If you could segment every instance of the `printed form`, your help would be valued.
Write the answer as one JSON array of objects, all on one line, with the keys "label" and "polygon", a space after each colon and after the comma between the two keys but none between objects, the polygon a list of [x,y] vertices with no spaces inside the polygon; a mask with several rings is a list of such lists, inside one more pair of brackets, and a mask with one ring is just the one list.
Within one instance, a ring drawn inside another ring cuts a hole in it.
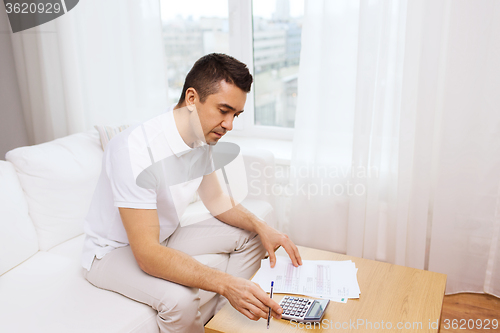
[{"label": "printed form", "polygon": [[342,302],[346,302],[348,298],[359,298],[360,291],[357,279],[357,269],[352,261],[303,260],[303,265],[294,268],[290,258],[286,257],[277,256],[277,261],[275,267],[271,269],[269,258],[262,260],[261,267],[252,280],[254,282],[259,284],[263,290],[270,292],[270,283],[274,280],[274,293],[280,293],[295,294],[323,298],[327,298],[333,301]]}]

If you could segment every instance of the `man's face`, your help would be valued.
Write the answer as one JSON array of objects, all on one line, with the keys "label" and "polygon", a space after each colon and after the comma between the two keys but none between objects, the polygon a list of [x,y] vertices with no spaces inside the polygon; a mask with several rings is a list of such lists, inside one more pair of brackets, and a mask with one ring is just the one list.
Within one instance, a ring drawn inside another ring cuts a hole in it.
[{"label": "man's face", "polygon": [[195,104],[202,128],[204,137],[207,144],[215,144],[222,136],[233,128],[233,122],[236,117],[243,112],[247,94],[242,90],[236,86],[228,83],[221,80],[218,92],[210,95],[206,98],[205,103],[201,103],[196,99]]}]

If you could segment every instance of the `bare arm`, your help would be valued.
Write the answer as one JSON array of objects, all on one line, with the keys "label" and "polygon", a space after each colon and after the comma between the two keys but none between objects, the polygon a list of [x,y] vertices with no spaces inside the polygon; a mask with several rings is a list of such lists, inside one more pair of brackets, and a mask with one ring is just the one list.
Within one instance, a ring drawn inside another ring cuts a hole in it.
[{"label": "bare arm", "polygon": [[260,318],[267,318],[268,307],[272,308],[274,317],[281,318],[277,311],[282,311],[277,303],[269,298],[267,294],[257,285],[245,279],[234,277],[226,273],[211,268],[200,263],[189,255],[177,250],[162,246],[159,242],[159,222],[156,210],[144,209],[118,208],[126,231],[133,254],[140,268],[145,272],[150,275],[190,287],[194,287],[218,293],[226,297],[235,308],[252,320],[256,320]]},{"label": "bare arm", "polygon": [[204,176],[201,184],[198,190],[200,197],[207,208],[216,218],[227,224],[257,233],[260,237],[263,245],[269,254],[270,258],[271,267],[275,267],[276,259],[274,251],[280,246],[283,246],[292,261],[293,265],[296,267],[302,264],[300,254],[295,244],[291,241],[287,235],[280,232],[269,226],[263,221],[259,219],[240,204],[233,207],[231,202],[231,198],[224,193],[221,188],[216,173],[214,173]]}]

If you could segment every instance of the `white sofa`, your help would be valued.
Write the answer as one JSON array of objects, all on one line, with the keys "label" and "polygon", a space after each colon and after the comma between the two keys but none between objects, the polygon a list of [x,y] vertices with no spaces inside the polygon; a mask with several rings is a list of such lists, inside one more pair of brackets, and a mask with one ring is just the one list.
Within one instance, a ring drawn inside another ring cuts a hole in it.
[{"label": "white sofa", "polygon": [[[101,168],[102,150],[97,130],[72,135],[42,144],[14,149],[6,154],[6,161],[0,160],[0,332],[10,333],[21,332],[53,333],[84,332],[158,332],[155,310],[113,292],[97,289],[83,278],[80,257],[83,241],[83,224]],[[264,179],[263,168],[275,165],[273,155],[265,150],[242,150],[247,173],[247,184],[249,193],[243,204],[250,210],[274,226],[274,214],[272,208],[272,198],[267,196],[262,186],[269,185],[270,179]],[[213,316],[217,299],[214,293],[200,291],[202,316],[206,323]],[[196,257],[202,263],[214,265],[219,269],[225,270],[228,255],[204,255]],[[208,214],[201,202],[192,202],[185,215],[188,220],[199,214]]]}]

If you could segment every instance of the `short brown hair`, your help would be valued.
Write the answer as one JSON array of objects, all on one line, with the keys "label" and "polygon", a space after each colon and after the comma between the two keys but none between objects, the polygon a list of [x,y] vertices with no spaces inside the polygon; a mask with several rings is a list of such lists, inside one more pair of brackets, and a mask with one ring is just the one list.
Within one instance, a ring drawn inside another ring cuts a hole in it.
[{"label": "short brown hair", "polygon": [[253,78],[245,64],[234,58],[228,55],[219,53],[211,53],[200,58],[193,66],[186,77],[182,92],[178,103],[180,104],[184,102],[187,89],[191,87],[195,89],[198,94],[201,103],[205,102],[206,98],[210,95],[218,92],[220,85],[220,81],[224,80],[228,83],[236,86],[246,93],[250,91]]}]

